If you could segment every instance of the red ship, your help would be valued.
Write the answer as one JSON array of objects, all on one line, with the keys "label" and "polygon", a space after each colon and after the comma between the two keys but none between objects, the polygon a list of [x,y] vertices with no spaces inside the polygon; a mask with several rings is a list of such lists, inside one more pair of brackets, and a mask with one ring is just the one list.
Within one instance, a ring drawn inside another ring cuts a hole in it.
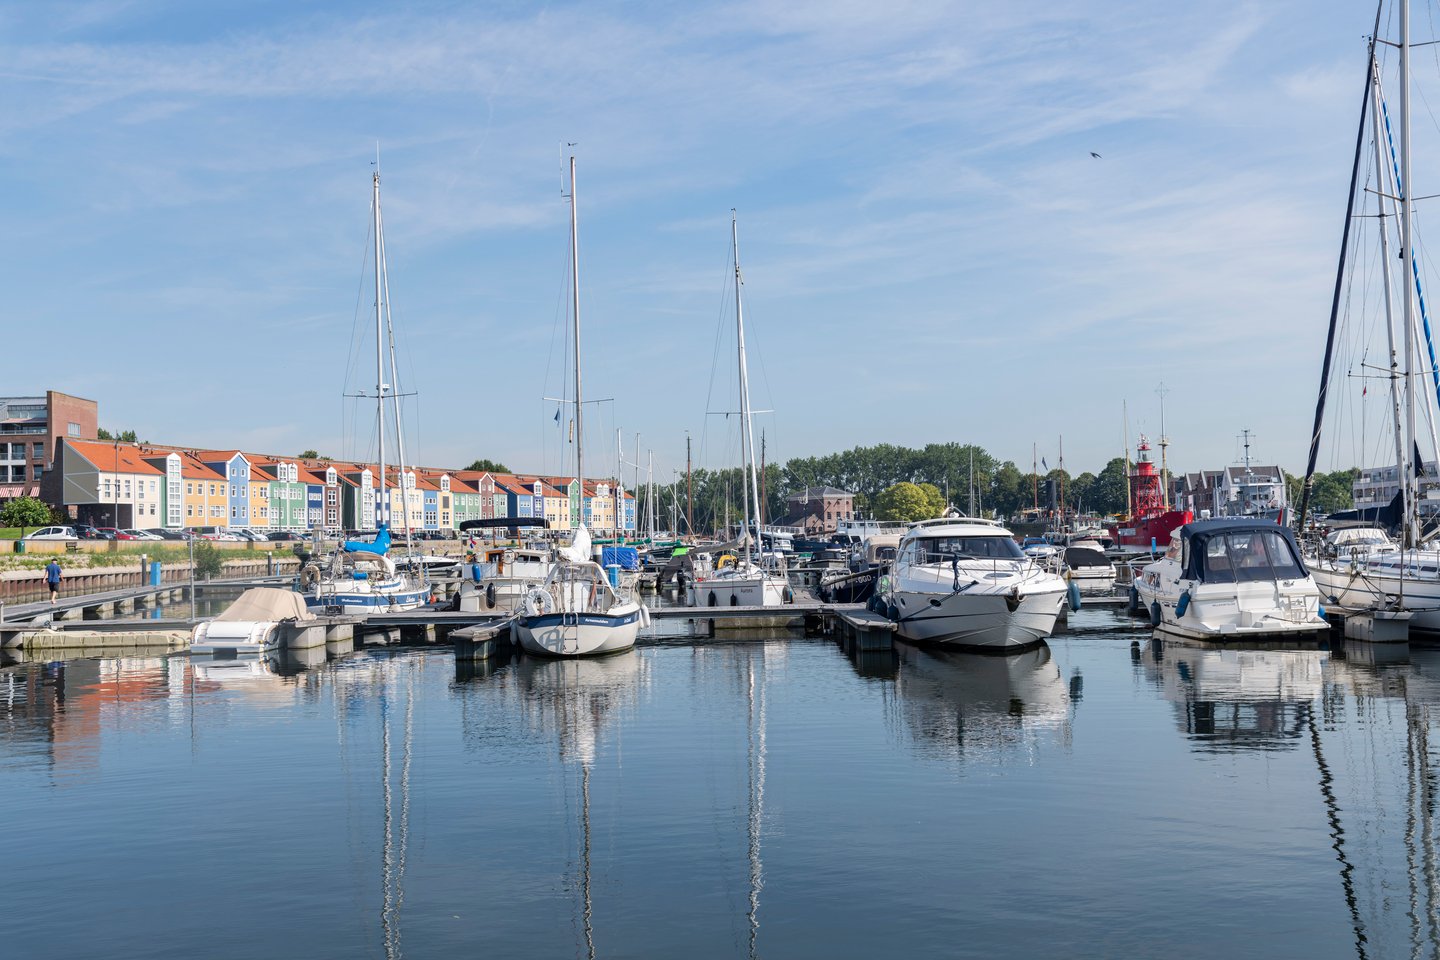
[{"label": "red ship", "polygon": [[1130,477],[1130,516],[1111,528],[1110,532],[1116,546],[1149,550],[1153,547],[1162,551],[1168,547],[1173,530],[1194,520],[1193,512],[1167,509],[1162,479],[1149,457],[1150,445],[1142,434],[1138,446],[1138,457]]}]

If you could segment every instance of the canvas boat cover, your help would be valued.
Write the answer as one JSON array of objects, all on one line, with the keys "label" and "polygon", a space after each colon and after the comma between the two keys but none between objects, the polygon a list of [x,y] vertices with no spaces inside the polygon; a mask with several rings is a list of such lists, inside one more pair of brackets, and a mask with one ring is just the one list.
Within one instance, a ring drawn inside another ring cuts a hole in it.
[{"label": "canvas boat cover", "polygon": [[1064,553],[1064,564],[1070,568],[1097,567],[1112,567],[1111,561],[1100,551],[1083,547],[1068,547]]},{"label": "canvas boat cover", "polygon": [[601,565],[606,567],[617,565],[622,569],[628,571],[638,570],[640,567],[638,551],[634,547],[612,546],[602,547],[601,556]]},{"label": "canvas boat cover", "polygon": [[314,616],[306,606],[303,595],[292,590],[266,587],[249,588],[222,613],[213,619],[223,622],[277,622],[287,620],[313,621]]}]

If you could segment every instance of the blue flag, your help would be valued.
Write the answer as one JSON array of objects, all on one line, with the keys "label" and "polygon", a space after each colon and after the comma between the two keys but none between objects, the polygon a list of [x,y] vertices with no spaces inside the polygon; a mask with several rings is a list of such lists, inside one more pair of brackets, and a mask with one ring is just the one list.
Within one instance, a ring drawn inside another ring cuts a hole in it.
[{"label": "blue flag", "polygon": [[1042,468],[1048,470],[1048,465],[1043,457],[1041,461]]},{"label": "blue flag", "polygon": [[558,424],[560,420],[561,411],[557,406],[557,410],[554,416],[554,421]]}]

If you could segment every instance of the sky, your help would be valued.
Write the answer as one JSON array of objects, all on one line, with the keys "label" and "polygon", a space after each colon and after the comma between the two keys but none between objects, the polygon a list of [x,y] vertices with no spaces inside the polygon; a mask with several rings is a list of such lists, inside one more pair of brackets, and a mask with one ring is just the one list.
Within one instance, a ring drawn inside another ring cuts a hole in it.
[{"label": "sky", "polygon": [[[626,460],[655,458],[657,480],[684,468],[687,432],[699,466],[735,464],[735,382],[729,217],[737,210],[753,403],[770,462],[875,444],[974,443],[1028,468],[1033,452],[1076,473],[1100,468],[1138,434],[1160,432],[1162,382],[1171,469],[1217,468],[1235,461],[1246,428],[1257,459],[1303,469],[1332,289],[1374,7],[1342,2],[919,2],[541,2],[0,2],[0,162],[4,172],[5,394],[67,391],[99,401],[101,425],[164,443],[349,457],[373,453],[373,404],[344,396],[375,388],[369,198],[379,150],[388,274],[410,460],[455,467],[484,456],[525,472],[566,469],[555,413],[568,388],[569,224],[564,158],[576,155],[584,397],[588,461],[612,470],[620,431]],[[1327,445],[1320,469],[1351,466],[1356,445]],[[1434,10],[1416,4],[1417,41],[1433,37]],[[1422,165],[1416,166],[1417,195],[1440,193]],[[1436,117],[1424,100],[1415,117],[1433,136]]]}]

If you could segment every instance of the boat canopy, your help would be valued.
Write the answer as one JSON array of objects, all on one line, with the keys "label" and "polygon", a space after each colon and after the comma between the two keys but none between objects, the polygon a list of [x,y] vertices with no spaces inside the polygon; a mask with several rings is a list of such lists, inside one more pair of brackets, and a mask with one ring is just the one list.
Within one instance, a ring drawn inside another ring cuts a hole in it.
[{"label": "boat canopy", "polygon": [[1301,578],[1308,575],[1291,531],[1272,522],[1249,519],[1214,519],[1187,524],[1180,529],[1180,535],[1188,547],[1184,560],[1184,577],[1210,583],[1263,581]]},{"label": "boat canopy", "polygon": [[1068,547],[1064,553],[1064,564],[1071,568],[1094,567],[1111,567],[1113,563],[1100,551],[1092,548],[1082,547]]},{"label": "boat canopy", "polygon": [[457,528],[461,531],[466,531],[478,529],[492,529],[547,528],[547,520],[542,517],[496,517],[463,521]]}]

